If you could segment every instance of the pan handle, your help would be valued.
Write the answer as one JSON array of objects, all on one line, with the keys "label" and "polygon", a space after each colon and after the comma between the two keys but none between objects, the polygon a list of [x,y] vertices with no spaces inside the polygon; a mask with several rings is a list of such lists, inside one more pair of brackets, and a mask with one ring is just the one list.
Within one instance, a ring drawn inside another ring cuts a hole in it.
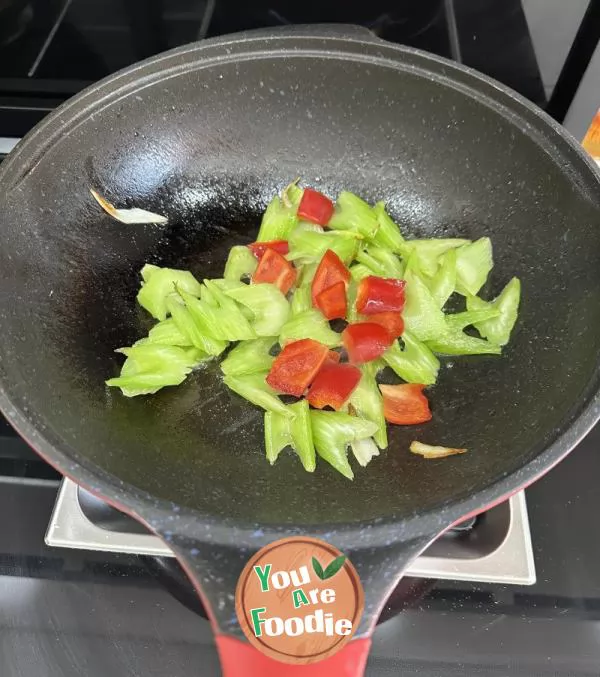
[{"label": "pan handle", "polygon": [[371,642],[369,638],[353,639],[334,655],[319,662],[306,665],[295,665],[283,663],[267,656],[247,643],[229,636],[223,635],[215,637],[224,677],[363,677]]},{"label": "pan handle", "polygon": [[[334,655],[317,663],[306,665],[289,665],[267,657],[249,644],[238,622],[235,607],[235,592],[239,576],[248,561],[258,548],[244,548],[236,545],[232,533],[232,544],[228,546],[200,542],[177,533],[168,532],[161,535],[172,549],[201,599],[214,631],[223,671],[224,677],[290,677],[294,676],[319,677],[330,675],[337,677],[362,677],[371,643],[370,637],[387,600],[398,584],[408,566],[438,534],[426,535],[380,547],[349,551],[345,553],[356,569],[364,590],[364,611],[354,639]],[[329,541],[335,546],[335,533]]]}]

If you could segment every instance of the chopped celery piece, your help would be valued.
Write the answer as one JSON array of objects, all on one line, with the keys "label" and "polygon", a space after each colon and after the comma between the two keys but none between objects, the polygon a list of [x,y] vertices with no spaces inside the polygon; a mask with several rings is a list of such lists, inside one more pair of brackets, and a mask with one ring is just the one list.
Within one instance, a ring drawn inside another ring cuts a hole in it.
[{"label": "chopped celery piece", "polygon": [[167,300],[169,310],[172,314],[172,318],[180,331],[186,336],[194,346],[210,355],[216,356],[223,352],[227,346],[227,342],[215,337],[203,313],[206,303],[185,292],[179,291],[180,295],[185,304],[180,303],[175,296]]},{"label": "chopped celery piece", "polygon": [[450,250],[466,245],[470,244],[470,241],[465,239],[425,239],[421,240],[412,240],[406,242],[405,255],[414,255],[417,260],[417,265],[419,270],[426,275],[433,276],[437,272],[440,261],[440,257]]},{"label": "chopped celery piece", "polygon": [[376,261],[383,267],[384,275],[386,277],[399,279],[403,277],[405,267],[397,255],[387,249],[376,246],[368,246],[368,252],[372,259]]},{"label": "chopped celery piece", "polygon": [[367,266],[361,263],[358,263],[353,265],[349,268],[352,278],[356,283],[360,282],[364,278],[374,274],[372,270]]},{"label": "chopped celery piece", "polygon": [[156,344],[145,344],[117,350],[128,357],[122,367],[120,376],[106,381],[108,386],[121,388],[123,395],[130,397],[146,394],[153,394],[165,386],[180,385],[193,368],[206,358],[204,354],[194,348],[186,349],[179,347]]},{"label": "chopped celery piece", "polygon": [[310,411],[314,445],[318,455],[333,466],[336,470],[349,479],[353,479],[354,475],[347,458],[347,446],[354,441],[371,437],[377,430],[377,424],[342,412],[334,412]]},{"label": "chopped celery piece", "polygon": [[297,229],[289,236],[289,250],[288,259],[294,261],[298,260],[312,262],[319,262],[328,248],[334,251],[344,263],[349,264],[355,257],[360,237],[354,233],[338,232],[334,231],[328,232],[319,232]]},{"label": "chopped celery piece", "polygon": [[246,288],[247,284],[234,287],[228,290],[224,290],[216,281],[207,279],[203,282],[206,289],[210,290],[212,296],[216,299],[219,308],[218,315],[222,337],[227,340],[247,340],[255,338],[256,334],[251,326],[249,321],[244,312],[243,307],[237,304],[226,292],[237,289]]},{"label": "chopped celery piece", "polygon": [[[424,341],[434,339],[445,331],[444,315],[437,302],[420,276],[411,270],[405,273],[406,286],[405,291],[406,302],[403,314],[406,329],[418,339]],[[410,263],[414,259],[411,257]]]},{"label": "chopped celery piece", "polygon": [[469,326],[495,318],[499,316],[499,310],[490,307],[476,310],[469,310],[459,313],[446,315],[445,319],[447,325],[451,327],[452,330],[462,330]]},{"label": "chopped celery piece", "polygon": [[473,323],[476,328],[482,336],[497,345],[502,346],[508,343],[513,328],[517,319],[521,289],[520,280],[516,277],[511,279],[496,299],[491,302],[487,302],[477,297],[471,296],[467,297],[467,310],[480,310],[492,307],[500,313],[495,317],[485,320],[479,320]]},{"label": "chopped celery piece", "polygon": [[189,271],[162,268],[148,264],[143,267],[141,273],[143,282],[137,297],[139,304],[158,320],[164,320],[167,316],[166,300],[168,296],[175,293],[175,285],[190,294],[199,297],[201,292],[201,285]]},{"label": "chopped celery piece", "polygon": [[287,446],[292,445],[292,440],[290,428],[290,418],[281,414],[270,411],[266,411],[264,417],[264,431],[266,456],[271,465],[275,463],[281,451]]},{"label": "chopped celery piece", "polygon": [[312,299],[311,288],[308,284],[304,286],[301,286],[296,289],[293,295],[291,303],[291,310],[292,316],[296,316],[312,308]]},{"label": "chopped celery piece", "polygon": [[276,337],[265,337],[247,341],[241,342],[231,350],[221,364],[221,368],[224,374],[231,376],[243,375],[263,371],[268,371],[271,367],[274,357],[269,354],[270,349],[278,341]]},{"label": "chopped celery piece", "polygon": [[271,336],[278,335],[282,327],[286,322],[290,314],[290,304],[282,293],[275,285],[266,283],[248,285],[227,291],[226,294],[251,310],[254,316],[251,325],[257,336]]},{"label": "chopped celery piece", "polygon": [[376,373],[370,366],[365,365],[361,366],[362,376],[358,385],[351,395],[349,403],[359,417],[366,419],[377,425],[377,429],[373,436],[378,446],[382,449],[387,448],[388,444],[386,421],[384,415],[383,398],[376,381]]},{"label": "chopped celery piece", "polygon": [[350,443],[350,446],[354,456],[360,465],[364,467],[369,463],[372,458],[379,455],[379,449],[373,438],[364,438],[366,439],[357,440]]},{"label": "chopped celery piece", "polygon": [[457,249],[456,270],[457,277],[456,284],[456,291],[466,296],[477,294],[486,281],[489,273],[493,267],[492,248],[491,242],[488,237],[484,237],[470,244],[464,245]]},{"label": "chopped celery piece", "polygon": [[179,330],[174,320],[170,318],[157,323],[149,332],[148,336],[137,341],[134,345],[139,345],[156,344],[185,347],[190,347],[192,344],[188,336]]},{"label": "chopped celery piece", "polygon": [[226,385],[232,390],[248,401],[261,407],[268,411],[272,411],[291,418],[293,414],[279,398],[275,392],[266,382],[265,378],[268,372],[264,371],[251,374],[247,374],[238,376],[225,376],[223,380]]},{"label": "chopped celery piece", "polygon": [[308,338],[318,341],[329,347],[336,347],[341,345],[341,335],[335,332],[330,328],[329,324],[320,311],[314,309],[310,309],[291,317],[280,330],[279,335],[279,340],[282,345],[290,341],[298,340]]},{"label": "chopped celery piece", "polygon": [[[202,299],[197,299],[183,292],[179,292],[197,325],[201,334],[210,336],[222,341],[232,341],[252,339],[256,337],[252,328],[240,309],[225,293],[209,280],[206,280]],[[206,300],[207,293],[213,301],[217,303],[216,307]],[[221,299],[226,299],[227,303],[221,304]]]},{"label": "chopped celery piece", "polygon": [[352,231],[358,233],[363,237],[368,238],[373,238],[379,229],[379,223],[370,205],[353,193],[346,191],[342,191],[338,196],[336,202],[335,211],[328,224],[328,227],[334,230]]},{"label": "chopped celery piece", "polygon": [[309,472],[314,472],[316,465],[316,454],[313,439],[310,408],[307,400],[299,400],[298,402],[288,405],[288,409],[292,411],[294,416],[290,423],[290,427],[292,439],[292,445],[300,459],[305,470]]},{"label": "chopped celery piece", "polygon": [[291,184],[283,192],[282,197],[276,196],[271,200],[263,216],[257,239],[259,241],[287,240],[291,232],[298,223],[297,211],[303,192],[298,186]]},{"label": "chopped celery piece", "polygon": [[281,450],[290,445],[299,457],[305,470],[312,473],[316,466],[316,454],[312,436],[312,431],[309,405],[307,400],[301,400],[293,404],[287,405],[289,417],[278,413],[270,412],[265,413],[265,442],[267,459],[273,464],[276,460]]},{"label": "chopped celery piece", "polygon": [[372,241],[382,247],[397,253],[403,253],[405,241],[401,234],[398,226],[387,213],[383,202],[377,202],[372,211],[378,223],[379,227]]},{"label": "chopped celery piece", "polygon": [[498,315],[498,311],[494,309],[477,311],[467,311],[454,315],[448,315],[445,319],[446,329],[438,337],[428,342],[429,348],[436,352],[451,355],[501,354],[501,348],[487,340],[471,336],[462,332],[465,327],[476,322],[488,320]]},{"label": "chopped celery piece", "polygon": [[351,280],[347,290],[347,307],[346,320],[351,323],[359,321],[359,314],[356,308],[356,303],[358,288],[358,284],[355,280]]},{"label": "chopped celery piece", "polygon": [[427,283],[432,295],[441,309],[443,307],[453,293],[456,286],[456,250],[452,249],[445,253],[441,259],[440,265],[434,276],[428,279]]},{"label": "chopped celery piece", "polygon": [[224,278],[227,280],[238,281],[244,276],[248,276],[254,273],[258,264],[257,260],[250,250],[245,246],[235,246],[231,248],[224,270]]},{"label": "chopped celery piece", "polygon": [[413,337],[409,332],[405,331],[402,337],[404,348],[400,347],[399,342],[395,341],[392,345],[383,355],[383,361],[401,378],[408,383],[419,383],[427,385],[435,384],[440,366],[440,362],[427,346]]},{"label": "chopped celery piece", "polygon": [[359,249],[356,258],[359,263],[370,269],[370,274],[386,278],[403,278],[404,267],[398,257],[393,253],[388,250],[378,247],[370,246],[366,249]]}]

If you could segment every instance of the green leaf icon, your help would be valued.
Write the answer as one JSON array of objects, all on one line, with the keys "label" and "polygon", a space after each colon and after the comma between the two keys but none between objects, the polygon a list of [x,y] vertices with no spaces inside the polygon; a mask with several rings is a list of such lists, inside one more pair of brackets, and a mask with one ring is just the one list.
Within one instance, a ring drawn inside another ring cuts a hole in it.
[{"label": "green leaf icon", "polygon": [[313,569],[318,577],[323,581],[325,577],[323,569],[321,565],[317,559],[313,556],[312,559],[312,563]]},{"label": "green leaf icon", "polygon": [[333,577],[343,566],[346,559],[346,555],[340,555],[331,562],[326,568],[323,575],[322,580],[328,579]]}]

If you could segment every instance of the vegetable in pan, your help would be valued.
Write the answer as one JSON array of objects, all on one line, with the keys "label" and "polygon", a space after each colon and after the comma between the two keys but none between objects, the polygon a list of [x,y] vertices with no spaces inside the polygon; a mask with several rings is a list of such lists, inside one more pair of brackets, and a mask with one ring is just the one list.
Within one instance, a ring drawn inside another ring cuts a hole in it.
[{"label": "vegetable in pan", "polygon": [[[433,416],[424,390],[436,384],[442,355],[500,354],[517,320],[520,292],[520,281],[514,277],[493,301],[478,296],[493,266],[490,239],[405,239],[380,201],[373,207],[351,192],[341,192],[335,205],[328,197],[311,188],[301,189],[295,181],[271,201],[264,215],[256,243],[232,247],[221,279],[198,281],[190,272],[148,265],[141,270],[142,284],[137,301],[158,321],[146,336],[120,352],[127,355],[119,376],[106,381],[129,397],[154,393],[163,387],[181,383],[189,373],[208,360],[219,359],[224,383],[239,396],[264,409],[266,459],[273,465],[284,448],[291,447],[307,471],[314,472],[317,456],[348,478],[354,478],[347,451],[364,467],[388,445],[386,425],[423,425]],[[426,458],[440,458],[467,450],[426,445],[415,440],[409,450]],[[463,299],[464,311],[452,313],[446,309],[450,298]],[[378,378],[383,369],[395,375],[396,384],[378,384]]]}]

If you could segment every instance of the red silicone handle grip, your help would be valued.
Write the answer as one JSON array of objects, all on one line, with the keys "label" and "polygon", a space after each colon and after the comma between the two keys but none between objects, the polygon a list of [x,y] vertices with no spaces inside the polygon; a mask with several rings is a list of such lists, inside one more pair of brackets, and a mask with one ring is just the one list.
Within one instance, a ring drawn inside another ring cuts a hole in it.
[{"label": "red silicone handle grip", "polygon": [[371,642],[368,638],[352,640],[334,655],[319,662],[306,665],[296,665],[279,662],[265,655],[249,644],[233,637],[219,634],[216,638],[223,673],[223,677],[363,677]]}]

